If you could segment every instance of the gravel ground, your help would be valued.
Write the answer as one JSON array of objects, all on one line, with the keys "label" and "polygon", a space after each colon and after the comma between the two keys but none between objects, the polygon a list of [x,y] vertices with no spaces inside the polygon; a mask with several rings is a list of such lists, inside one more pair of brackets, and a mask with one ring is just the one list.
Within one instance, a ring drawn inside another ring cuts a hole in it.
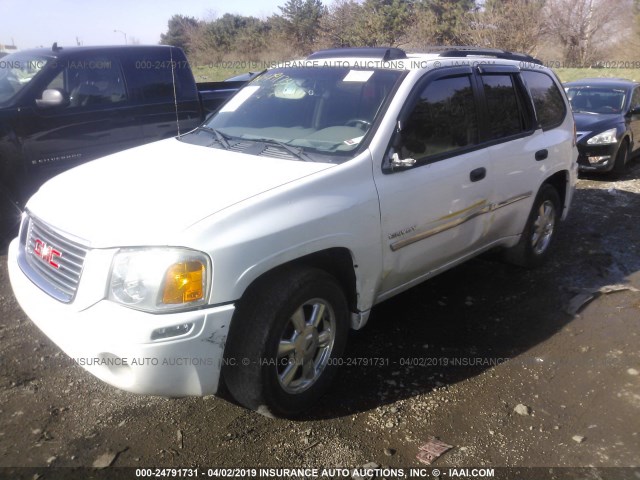
[{"label": "gravel ground", "polygon": [[[75,467],[110,466],[101,471],[110,478],[122,467],[207,467],[352,468],[369,464],[387,467],[424,467],[415,456],[431,436],[454,447],[434,462],[438,468],[493,467],[640,467],[640,242],[640,162],[636,161],[627,176],[614,182],[596,177],[580,179],[572,214],[561,227],[551,262],[534,271],[521,270],[486,258],[471,261],[376,307],[365,330],[351,334],[347,355],[352,364],[343,367],[332,390],[309,415],[296,421],[268,419],[217,397],[171,399],[133,395],[103,384],[72,362],[25,317],[12,296],[6,269],[6,255],[0,256],[0,465],[0,479],[27,475],[17,467]],[[640,478],[640,471],[627,468],[599,478]],[[25,478],[50,478],[64,469],[47,468]],[[377,366],[357,364],[356,358],[383,358]],[[556,478],[575,478],[569,469]]]}]

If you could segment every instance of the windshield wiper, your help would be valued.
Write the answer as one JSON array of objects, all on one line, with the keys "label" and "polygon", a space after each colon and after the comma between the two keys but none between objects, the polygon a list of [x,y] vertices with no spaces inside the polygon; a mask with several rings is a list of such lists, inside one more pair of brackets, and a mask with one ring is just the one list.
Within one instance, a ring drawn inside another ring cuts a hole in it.
[{"label": "windshield wiper", "polygon": [[284,149],[299,159],[305,161],[313,161],[313,159],[307,155],[301,147],[294,147],[286,143],[277,140],[264,138],[244,138],[242,139],[255,142],[259,142],[276,145]]},{"label": "windshield wiper", "polygon": [[198,129],[205,131],[214,135],[219,143],[227,150],[231,148],[231,146],[228,141],[229,137],[226,136],[218,130],[208,127],[203,126],[199,126]]}]

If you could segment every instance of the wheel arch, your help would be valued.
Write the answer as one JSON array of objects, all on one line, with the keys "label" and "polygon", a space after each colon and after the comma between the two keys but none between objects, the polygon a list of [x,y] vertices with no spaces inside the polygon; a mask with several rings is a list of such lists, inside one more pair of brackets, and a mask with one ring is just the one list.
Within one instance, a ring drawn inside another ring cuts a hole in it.
[{"label": "wheel arch", "polygon": [[[288,358],[289,366],[293,365],[293,375],[300,379],[299,361],[316,361],[315,353],[321,348],[327,350],[324,354],[336,359],[341,358],[345,348],[348,334],[348,303],[339,280],[327,272],[327,267],[320,270],[314,266],[318,260],[312,253],[302,261],[293,261],[280,265],[258,277],[246,290],[236,307],[224,346],[224,360],[221,366],[220,386],[217,394],[235,399],[239,404],[270,417],[277,416],[294,417],[317,401],[328,388],[336,371],[337,362],[323,361],[321,373],[313,376],[312,383],[300,391],[289,391],[279,382],[281,373],[277,367],[285,365],[279,362]],[[335,321],[324,333],[334,332],[333,339],[321,345],[316,323],[311,330],[315,331],[316,341],[312,343],[313,334],[306,329],[299,331],[302,342],[296,342],[287,334],[288,350],[280,355],[278,346],[285,338],[286,330],[282,328],[293,321],[288,312],[301,311],[307,326],[308,310],[301,307],[318,301],[324,300],[335,309],[333,316]],[[311,357],[307,357],[305,349],[313,349]],[[327,252],[318,252],[320,260],[326,256]],[[296,357],[291,357],[291,347],[296,350]],[[332,254],[337,252],[330,252],[330,261],[336,261]]]},{"label": "wheel arch", "polygon": [[561,211],[565,217],[568,206],[569,200],[569,187],[570,177],[569,172],[565,171],[559,171],[547,178],[543,183],[540,188],[542,188],[542,185],[548,184],[552,186],[557,192],[561,202]]},{"label": "wheel arch", "polygon": [[354,263],[354,258],[352,253],[349,249],[342,247],[333,247],[305,255],[291,260],[276,266],[256,277],[247,287],[243,293],[241,300],[250,292],[266,282],[279,275],[289,269],[300,267],[316,268],[322,270],[336,278],[342,289],[345,295],[350,312],[357,312],[357,308],[358,294],[356,272],[357,264]]},{"label": "wheel arch", "polygon": [[22,213],[18,203],[11,194],[11,192],[0,182],[0,249],[2,249],[13,237],[17,235]]}]

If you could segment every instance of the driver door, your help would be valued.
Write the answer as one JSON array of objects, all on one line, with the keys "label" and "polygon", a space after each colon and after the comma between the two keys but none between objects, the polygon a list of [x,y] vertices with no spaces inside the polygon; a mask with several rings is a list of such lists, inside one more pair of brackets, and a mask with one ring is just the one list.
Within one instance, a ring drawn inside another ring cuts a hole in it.
[{"label": "driver door", "polygon": [[391,147],[384,155],[383,168],[375,172],[375,180],[379,194],[383,243],[383,272],[381,300],[422,280],[480,248],[487,237],[490,225],[490,208],[493,192],[493,178],[488,151],[479,147],[479,128],[478,93],[474,74],[470,68],[460,67],[443,73],[429,72],[417,85],[399,119],[400,130],[391,141]]}]

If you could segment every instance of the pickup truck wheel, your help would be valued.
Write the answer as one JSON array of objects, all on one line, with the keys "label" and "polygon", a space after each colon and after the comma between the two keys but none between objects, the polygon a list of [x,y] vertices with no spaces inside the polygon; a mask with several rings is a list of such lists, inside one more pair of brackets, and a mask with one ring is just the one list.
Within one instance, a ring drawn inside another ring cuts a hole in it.
[{"label": "pickup truck wheel", "polygon": [[22,213],[16,204],[10,200],[0,186],[0,254],[15,236],[17,236]]},{"label": "pickup truck wheel", "polygon": [[555,237],[555,228],[560,215],[560,200],[556,189],[548,183],[541,187],[535,200],[519,243],[506,251],[504,257],[510,263],[529,268],[535,267],[543,263],[546,259]]},{"label": "pickup truck wheel", "polygon": [[335,278],[321,270],[296,268],[273,277],[252,291],[240,302],[228,337],[223,375],[227,387],[232,396],[242,405],[269,416],[293,417],[310,408],[328,388],[336,372],[336,359],[341,357],[345,348],[348,330],[348,308],[344,293]]}]

